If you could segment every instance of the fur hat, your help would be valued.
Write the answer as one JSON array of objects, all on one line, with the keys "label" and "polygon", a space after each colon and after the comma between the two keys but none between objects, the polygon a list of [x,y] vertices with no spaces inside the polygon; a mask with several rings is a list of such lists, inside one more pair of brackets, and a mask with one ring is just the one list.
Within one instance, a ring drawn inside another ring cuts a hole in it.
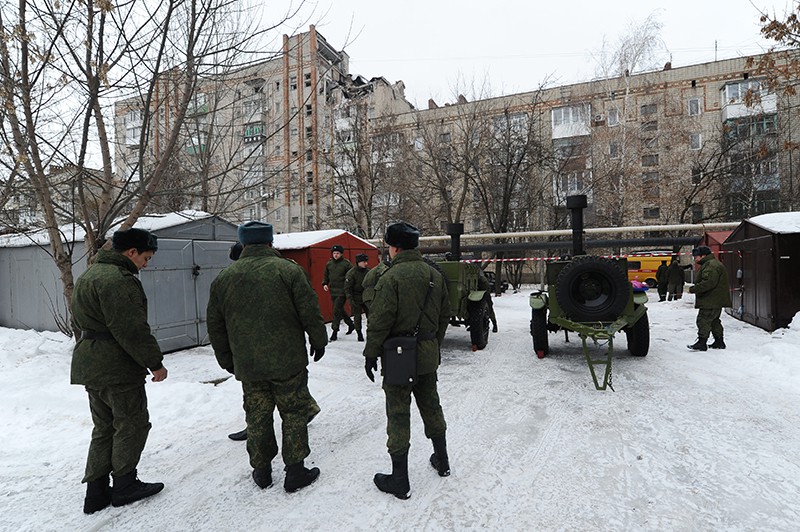
[{"label": "fur hat", "polygon": [[709,247],[707,246],[698,246],[692,250],[692,256],[697,257],[697,256],[701,256],[710,255],[711,251]]},{"label": "fur hat", "polygon": [[344,248],[342,245],[336,244],[331,247],[331,252],[337,252],[344,253]]},{"label": "fur hat", "polygon": [[255,244],[265,244],[273,242],[273,226],[269,223],[258,221],[249,221],[240,225],[237,232],[239,241],[242,245]]},{"label": "fur hat", "polygon": [[116,231],[112,237],[112,246],[114,250],[123,251],[134,248],[140,253],[150,250],[154,252],[158,250],[157,237],[147,230],[136,228],[129,228],[131,229]]},{"label": "fur hat", "polygon": [[405,222],[398,222],[387,226],[384,240],[389,245],[403,249],[414,249],[418,247],[420,234],[419,230],[414,226]]},{"label": "fur hat", "polygon": [[368,261],[369,259],[368,255],[363,253],[361,254],[357,254],[355,258],[357,264],[358,263],[364,261]]}]

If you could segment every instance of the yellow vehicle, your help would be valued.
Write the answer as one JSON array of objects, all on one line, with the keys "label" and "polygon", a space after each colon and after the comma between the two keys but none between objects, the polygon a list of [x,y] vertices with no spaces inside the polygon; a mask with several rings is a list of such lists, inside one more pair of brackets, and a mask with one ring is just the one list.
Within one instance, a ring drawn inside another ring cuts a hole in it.
[{"label": "yellow vehicle", "polygon": [[657,250],[653,251],[636,251],[627,256],[628,280],[631,281],[637,280],[646,284],[653,289],[657,284],[656,277],[656,272],[662,261],[666,261],[668,266],[672,258],[673,252],[669,250]]}]

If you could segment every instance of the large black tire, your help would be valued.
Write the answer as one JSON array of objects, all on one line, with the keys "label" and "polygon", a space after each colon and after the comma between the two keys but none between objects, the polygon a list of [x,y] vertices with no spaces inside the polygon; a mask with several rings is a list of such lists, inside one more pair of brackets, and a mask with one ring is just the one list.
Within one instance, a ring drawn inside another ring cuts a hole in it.
[{"label": "large black tire", "polygon": [[650,337],[649,330],[649,320],[646,311],[633,326],[626,328],[625,331],[628,345],[628,349],[631,355],[636,356],[643,357],[647,355],[649,350]]},{"label": "large black tire", "polygon": [[623,313],[630,297],[630,285],[626,274],[615,260],[592,256],[579,256],[561,270],[556,280],[556,299],[561,308],[569,319],[579,322],[614,321]]},{"label": "large black tire", "polygon": [[549,353],[549,346],[546,309],[532,309],[530,327],[530,331],[532,336],[534,352],[541,359]]},{"label": "large black tire", "polygon": [[473,350],[480,350],[485,348],[488,342],[489,331],[490,327],[490,321],[487,304],[485,300],[475,302],[469,302],[468,306],[469,318],[470,334]]}]

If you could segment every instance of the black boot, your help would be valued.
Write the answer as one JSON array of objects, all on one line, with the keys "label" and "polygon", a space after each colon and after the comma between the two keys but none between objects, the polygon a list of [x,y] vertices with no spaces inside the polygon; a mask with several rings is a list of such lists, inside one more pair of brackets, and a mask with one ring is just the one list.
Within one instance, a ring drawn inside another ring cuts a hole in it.
[{"label": "black boot", "polygon": [[329,340],[332,341],[336,341],[338,337],[338,330],[333,330],[331,336]]},{"label": "black boot", "polygon": [[357,341],[362,342],[364,341],[364,337],[361,329],[359,329],[355,332],[357,332]]},{"label": "black boot", "polygon": [[318,414],[321,410],[319,406],[316,402],[313,402],[309,407],[307,422],[309,425],[312,421]]},{"label": "black boot", "polygon": [[392,494],[396,497],[404,500],[410,498],[410,489],[408,473],[408,453],[401,455],[391,455],[392,463],[392,471],[391,475],[378,473],[374,477],[374,482],[380,491]]},{"label": "black boot", "polygon": [[346,335],[350,335],[351,334],[356,330],[354,322],[351,321],[347,323],[348,327],[348,329],[346,333]]},{"label": "black boot", "polygon": [[271,487],[273,484],[271,472],[271,466],[264,468],[255,468],[252,473],[252,477],[254,481],[259,488],[264,489]]},{"label": "black boot", "polygon": [[87,514],[92,514],[107,507],[111,504],[111,490],[109,478],[110,477],[106,476],[102,478],[87,482],[86,495],[84,501],[84,506],[83,511]]},{"label": "black boot", "polygon": [[111,494],[111,502],[114,507],[122,506],[149,497],[158,493],[164,488],[164,484],[159,482],[155,483],[147,483],[140,481],[137,477],[137,472],[135,468],[134,470],[127,474],[115,477]]},{"label": "black boot", "polygon": [[291,493],[309,485],[315,481],[319,476],[320,472],[319,468],[315,467],[310,469],[304,468],[304,461],[299,462],[286,467],[286,475],[284,483],[284,487],[285,491]]},{"label": "black boot", "polygon": [[247,439],[247,430],[246,428],[242,430],[234,433],[229,434],[228,436],[231,440],[238,441],[243,441]]},{"label": "black boot", "polygon": [[694,345],[690,345],[686,346],[691,350],[698,351],[707,351],[707,338],[698,338]]},{"label": "black boot", "polygon": [[726,348],[726,344],[724,342],[722,338],[715,338],[713,343],[708,346],[709,347],[713,349],[724,349]]},{"label": "black boot", "polygon": [[497,333],[498,331],[498,326],[496,320],[492,320],[492,326],[493,324],[492,331],[493,333]]},{"label": "black boot", "polygon": [[446,448],[446,439],[445,435],[444,435],[433,438],[432,441],[434,452],[429,459],[431,464],[441,477],[446,477],[450,475],[450,470],[449,461]]}]

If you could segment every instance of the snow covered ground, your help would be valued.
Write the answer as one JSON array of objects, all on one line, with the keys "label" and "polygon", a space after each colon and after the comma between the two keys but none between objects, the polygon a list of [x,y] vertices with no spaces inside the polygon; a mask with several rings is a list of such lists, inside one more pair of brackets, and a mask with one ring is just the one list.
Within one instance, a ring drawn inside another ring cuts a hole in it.
[{"label": "snow covered ground", "polygon": [[685,346],[695,340],[693,295],[676,302],[650,302],[651,348],[647,358],[633,358],[626,353],[624,335],[618,336],[614,365],[614,391],[595,391],[576,336],[566,345],[562,333],[550,335],[551,355],[540,361],[534,356],[529,331],[528,290],[494,300],[501,331],[490,336],[488,349],[472,353],[463,327],[448,330],[440,373],[440,392],[447,421],[452,476],[440,479],[427,462],[431,449],[414,410],[410,456],[411,500],[402,501],[378,491],[371,482],[374,472],[389,472],[382,390],[364,376],[360,345],[352,334],[330,345],[322,362],[311,364],[310,388],[323,410],[309,428],[312,453],[307,461],[323,471],[317,483],[295,494],[284,493],[282,464],[273,463],[274,487],[263,491],[252,483],[244,443],[230,441],[226,435],[243,427],[240,384],[231,378],[216,386],[206,382],[227,376],[217,365],[209,346],[166,355],[169,379],[147,385],[153,428],[139,467],[140,479],[166,483],[163,493],[126,507],[106,509],[88,517],[82,513],[84,486],[80,484],[91,428],[87,396],[81,387],[68,385],[72,341],[58,334],[0,329],[0,376],[2,448],[0,452],[0,531],[83,530],[459,530],[797,530],[800,513],[800,331],[791,328],[768,333],[723,315],[728,350],[690,353]]}]

